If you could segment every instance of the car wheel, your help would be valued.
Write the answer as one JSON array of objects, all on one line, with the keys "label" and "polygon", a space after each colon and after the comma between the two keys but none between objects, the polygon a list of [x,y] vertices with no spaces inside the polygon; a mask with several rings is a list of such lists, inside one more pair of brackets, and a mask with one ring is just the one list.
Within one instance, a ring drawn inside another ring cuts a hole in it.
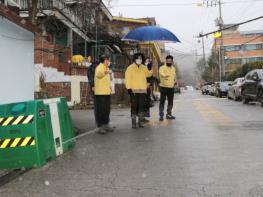
[{"label": "car wheel", "polygon": [[263,107],[263,101],[261,101],[261,107]]},{"label": "car wheel", "polygon": [[237,98],[235,91],[234,94],[234,99],[233,97],[234,101],[238,101],[238,96]]},{"label": "car wheel", "polygon": [[227,97],[230,101],[232,99],[229,95],[229,93],[227,93]]},{"label": "car wheel", "polygon": [[248,104],[249,103],[249,99],[245,97],[243,97],[242,100],[243,104]]}]

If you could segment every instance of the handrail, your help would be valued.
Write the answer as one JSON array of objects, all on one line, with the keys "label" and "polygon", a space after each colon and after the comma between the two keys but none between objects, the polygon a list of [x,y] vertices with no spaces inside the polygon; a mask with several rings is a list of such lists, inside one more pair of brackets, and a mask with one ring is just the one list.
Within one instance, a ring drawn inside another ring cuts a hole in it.
[{"label": "handrail", "polygon": [[[76,24],[78,24],[79,27],[83,27],[84,25],[83,21],[82,20],[77,14],[74,10],[69,7],[68,6],[63,0],[39,0],[38,3],[38,9],[45,10],[56,10],[63,13],[66,16],[73,22]],[[21,0],[21,11],[28,11],[28,6],[27,1],[29,0]]]}]

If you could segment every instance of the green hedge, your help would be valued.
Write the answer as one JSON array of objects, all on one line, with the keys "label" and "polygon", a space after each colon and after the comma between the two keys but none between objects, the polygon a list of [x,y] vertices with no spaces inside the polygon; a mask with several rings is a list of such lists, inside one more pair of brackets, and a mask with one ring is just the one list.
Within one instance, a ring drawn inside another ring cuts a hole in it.
[{"label": "green hedge", "polygon": [[230,81],[234,81],[236,78],[243,77],[250,71],[254,69],[263,69],[263,62],[256,62],[252,63],[249,63],[245,64],[241,67],[240,67],[234,71],[225,76],[225,80]]}]

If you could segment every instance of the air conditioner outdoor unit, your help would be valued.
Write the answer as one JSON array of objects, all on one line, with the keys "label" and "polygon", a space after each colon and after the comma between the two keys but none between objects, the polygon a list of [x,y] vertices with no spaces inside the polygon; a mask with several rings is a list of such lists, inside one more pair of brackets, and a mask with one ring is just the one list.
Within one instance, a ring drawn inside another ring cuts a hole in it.
[{"label": "air conditioner outdoor unit", "polygon": [[20,0],[7,0],[8,5],[13,6],[20,7]]}]

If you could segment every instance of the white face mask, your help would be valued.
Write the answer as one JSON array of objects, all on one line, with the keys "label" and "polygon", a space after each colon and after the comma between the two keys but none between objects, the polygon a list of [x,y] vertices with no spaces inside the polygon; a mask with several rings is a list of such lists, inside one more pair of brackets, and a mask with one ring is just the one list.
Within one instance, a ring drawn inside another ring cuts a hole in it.
[{"label": "white face mask", "polygon": [[142,59],[136,59],[135,62],[137,65],[141,65],[142,63]]}]

